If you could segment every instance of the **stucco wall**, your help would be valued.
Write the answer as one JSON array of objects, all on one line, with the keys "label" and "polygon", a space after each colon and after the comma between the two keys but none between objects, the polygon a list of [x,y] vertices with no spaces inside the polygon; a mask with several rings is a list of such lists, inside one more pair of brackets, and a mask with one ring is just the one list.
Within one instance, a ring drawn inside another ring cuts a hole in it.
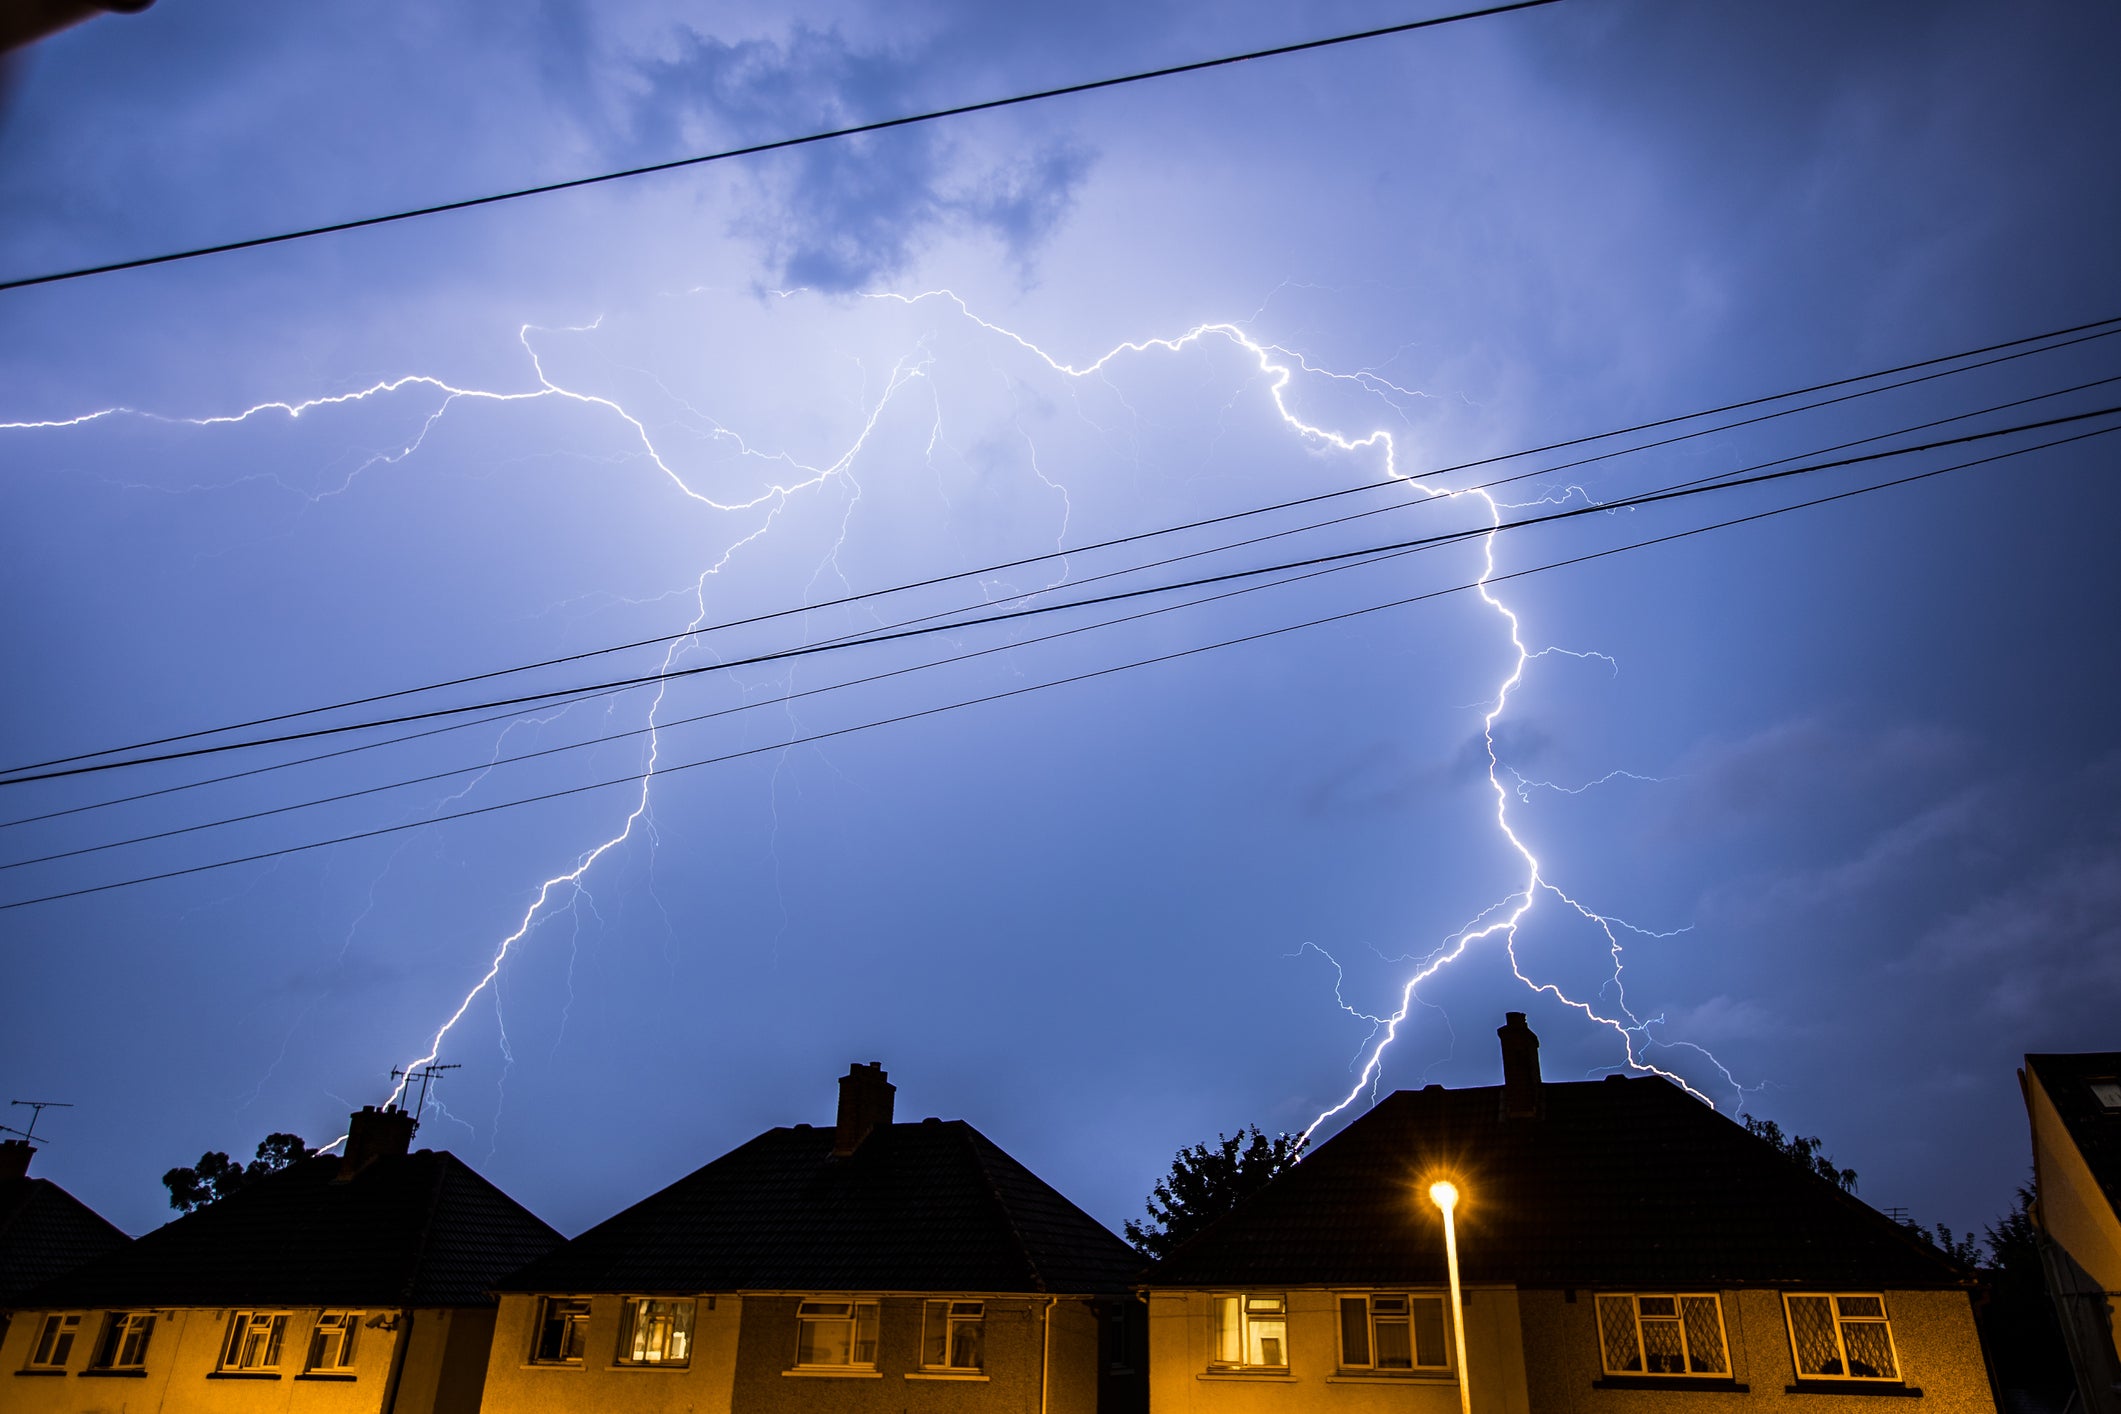
[{"label": "stucco wall", "polygon": [[[381,1410],[397,1334],[363,1327],[357,1339],[352,1380],[303,1378],[301,1373],[318,1308],[294,1308],[283,1340],[281,1364],[275,1376],[216,1376],[228,1328],[226,1308],[158,1310],[142,1374],[84,1375],[109,1312],[86,1311],[64,1376],[23,1373],[47,1312],[17,1312],[0,1349],[0,1406],[12,1414],[84,1414],[88,1411],[152,1410],[167,1414],[340,1414]],[[401,1414],[426,1414],[426,1406],[400,1402]]]},{"label": "stucco wall", "polygon": [[585,1359],[577,1366],[531,1364],[540,1298],[510,1295],[501,1300],[486,1370],[483,1410],[488,1414],[559,1414],[563,1412],[621,1410],[643,1414],[728,1414],[744,1303],[738,1296],[696,1296],[691,1361],[683,1368],[643,1367],[616,1363],[623,1296],[592,1296]]},{"label": "stucco wall", "polygon": [[[1679,1381],[1654,1389],[1597,1388],[1603,1378],[1594,1293],[1583,1289],[1572,1302],[1560,1291],[1521,1292],[1525,1370],[1532,1408],[1544,1414],[1675,1414],[1675,1399],[1697,1409],[1737,1411],[1784,1403],[1803,1414],[1878,1414],[1877,1396],[1866,1393],[1788,1395],[1796,1376],[1781,1292],[1774,1290],[1724,1291],[1721,1295],[1733,1380],[1747,1388],[1742,1392],[1716,1390]],[[1922,1389],[1921,1414],[1995,1414],[1969,1297],[1962,1291],[1885,1293],[1886,1312],[1906,1384]]]},{"label": "stucco wall", "polygon": [[2039,1078],[2027,1067],[2027,1100],[2031,1119],[2040,1226],[2107,1292],[2121,1292],[2121,1217],[2116,1214],[2066,1130]]},{"label": "stucco wall", "polygon": [[[1339,1369],[1338,1290],[1286,1290],[1288,1305],[1288,1375],[1210,1373],[1211,1295],[1206,1292],[1151,1292],[1149,1307],[1150,1410],[1155,1414],[1291,1414],[1297,1411],[1328,1410],[1364,1414],[1457,1414],[1459,1398],[1455,1377],[1342,1374]],[[1475,1414],[1529,1414],[1516,1293],[1508,1289],[1480,1288],[1466,1292],[1467,1355]]]}]

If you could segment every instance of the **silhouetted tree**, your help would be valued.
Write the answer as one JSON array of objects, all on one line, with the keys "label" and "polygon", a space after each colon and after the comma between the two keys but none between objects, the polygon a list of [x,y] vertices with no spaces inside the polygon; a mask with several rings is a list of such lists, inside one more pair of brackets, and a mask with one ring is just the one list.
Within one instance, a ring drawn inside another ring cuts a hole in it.
[{"label": "silhouetted tree", "polygon": [[2037,1235],[2029,1210],[2035,1195],[2029,1186],[2018,1187],[2013,1208],[1985,1230],[1991,1262],[1986,1271],[1988,1299],[1980,1314],[1999,1382],[2008,1394],[2032,1396],[2011,1401],[2014,1406],[2061,1410],[2075,1390],[2069,1359],[2045,1279]]},{"label": "silhouetted tree", "polygon": [[235,1162],[224,1152],[208,1151],[195,1166],[169,1169],[161,1180],[170,1191],[170,1206],[185,1214],[233,1194],[245,1185],[281,1169],[308,1155],[309,1147],[303,1139],[291,1133],[271,1133],[257,1145],[255,1160],[246,1165]]},{"label": "silhouetted tree", "polygon": [[1777,1123],[1744,1114],[1740,1118],[1746,1130],[1768,1143],[1800,1166],[1852,1194],[1857,1188],[1856,1170],[1837,1168],[1822,1151],[1823,1141],[1816,1136],[1785,1135]]},{"label": "silhouetted tree", "polygon": [[1156,1183],[1146,1206],[1152,1223],[1125,1222],[1126,1239],[1147,1258],[1162,1258],[1296,1162],[1304,1145],[1301,1137],[1284,1133],[1269,1138],[1255,1125],[1232,1136],[1218,1135],[1218,1145],[1197,1144],[1176,1153],[1170,1174]]},{"label": "silhouetted tree", "polygon": [[1949,1258],[1966,1267],[1977,1268],[1982,1265],[1983,1244],[1972,1231],[1957,1235],[1946,1225],[1940,1222],[1929,1228],[1910,1218],[1901,1218],[1902,1223],[1916,1236]]}]

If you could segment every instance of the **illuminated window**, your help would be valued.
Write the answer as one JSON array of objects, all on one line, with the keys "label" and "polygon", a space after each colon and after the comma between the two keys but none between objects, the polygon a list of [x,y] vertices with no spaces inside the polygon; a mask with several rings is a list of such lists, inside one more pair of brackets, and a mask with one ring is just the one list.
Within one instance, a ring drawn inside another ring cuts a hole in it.
[{"label": "illuminated window", "polygon": [[92,1367],[99,1369],[143,1369],[155,1318],[152,1312],[112,1313]]},{"label": "illuminated window", "polygon": [[1287,1301],[1282,1295],[1228,1294],[1213,1296],[1214,1326],[1210,1368],[1225,1370],[1287,1370]]},{"label": "illuminated window", "polygon": [[979,1301],[930,1300],[925,1302],[922,1364],[924,1369],[939,1370],[976,1371],[982,1370],[984,1302]]},{"label": "illuminated window", "polygon": [[1881,1294],[1786,1294],[1786,1306],[1796,1372],[1801,1379],[1899,1379],[1899,1366]]},{"label": "illuminated window", "polygon": [[1712,1293],[1689,1294],[1600,1294],[1596,1300],[1604,1369],[1607,1374],[1728,1377],[1729,1369],[1719,1296]]},{"label": "illuminated window", "polygon": [[585,1298],[546,1297],[541,1300],[539,1319],[532,1356],[533,1364],[580,1364],[584,1357],[590,1302]]},{"label": "illuminated window", "polygon": [[33,1347],[27,1369],[62,1369],[66,1367],[79,1332],[81,1316],[77,1314],[64,1315],[52,1314],[45,1317]]},{"label": "illuminated window", "polygon": [[361,1312],[327,1310],[321,1314],[312,1333],[305,1367],[307,1371],[329,1373],[352,1369]]},{"label": "illuminated window", "polygon": [[877,1362],[878,1303],[872,1300],[834,1299],[802,1300],[798,1310],[797,1366],[815,1368],[874,1368]]},{"label": "illuminated window", "polygon": [[1383,1371],[1443,1371],[1449,1368],[1444,1298],[1439,1295],[1378,1294],[1340,1297],[1341,1363],[1343,1368]]},{"label": "illuminated window", "polygon": [[645,1298],[627,1300],[623,1311],[618,1353],[619,1362],[627,1364],[648,1364],[680,1367],[688,1364],[695,1303],[692,1299],[677,1300]]},{"label": "illuminated window", "polygon": [[248,1311],[231,1311],[221,1359],[221,1369],[233,1371],[273,1370],[279,1366],[281,1349],[289,1316],[284,1312]]}]

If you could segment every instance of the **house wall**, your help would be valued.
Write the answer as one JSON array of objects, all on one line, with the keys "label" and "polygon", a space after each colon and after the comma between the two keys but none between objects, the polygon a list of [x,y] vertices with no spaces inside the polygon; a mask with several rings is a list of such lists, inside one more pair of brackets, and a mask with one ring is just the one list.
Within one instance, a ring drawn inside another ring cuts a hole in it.
[{"label": "house wall", "polygon": [[[1561,1291],[1526,1291],[1520,1294],[1525,1372],[1532,1407],[1542,1414],[1675,1414],[1675,1400],[1703,1410],[1737,1411],[1793,1403],[1794,1414],[1877,1414],[1876,1396],[1867,1392],[1788,1394],[1796,1376],[1782,1297],[1779,1290],[1724,1291],[1721,1296],[1733,1378],[1743,1392],[1686,1386],[1682,1380],[1654,1389],[1605,1388],[1593,1291],[1582,1290],[1571,1300]],[[1922,1414],[1994,1414],[1993,1398],[1967,1292],[1947,1291],[1884,1292],[1888,1320],[1906,1384],[1922,1390]]]},{"label": "house wall", "polygon": [[[878,1364],[874,1372],[841,1374],[792,1373],[797,1336],[796,1313],[800,1298],[792,1296],[747,1296],[738,1354],[733,1408],[740,1414],[777,1414],[787,1410],[810,1414],[962,1414],[1037,1414],[1041,1407],[1047,1297],[987,1297],[981,1376],[932,1376],[919,1370],[924,1297],[879,1297]],[[1045,1392],[1049,1414],[1096,1414],[1098,1331],[1088,1300],[1062,1297],[1054,1303],[1054,1380]]]},{"label": "house wall", "polygon": [[578,1365],[531,1364],[541,1298],[507,1294],[501,1298],[486,1368],[482,1410],[489,1414],[559,1414],[563,1411],[622,1410],[640,1414],[729,1414],[740,1327],[745,1301],[735,1295],[696,1296],[691,1360],[683,1369],[621,1365],[616,1361],[624,1296],[592,1295],[584,1361]]},{"label": "house wall", "polygon": [[2031,1119],[2039,1226],[2109,1294],[2121,1293],[2121,1222],[2070,1136],[2037,1076],[2027,1067],[2027,1103]]},{"label": "house wall", "polygon": [[[73,1414],[101,1410],[152,1410],[173,1414],[380,1414],[399,1333],[364,1327],[357,1338],[352,1379],[305,1377],[300,1373],[319,1308],[293,1308],[282,1348],[282,1365],[276,1375],[217,1375],[231,1312],[221,1308],[159,1309],[142,1374],[85,1374],[109,1312],[87,1311],[64,1375],[24,1374],[46,1311],[19,1311],[0,1345],[0,1406],[13,1414]],[[470,1404],[437,1411],[428,1403],[399,1402],[399,1414],[473,1414],[477,1407],[476,1391]]]},{"label": "house wall", "polygon": [[[1211,1292],[1151,1291],[1149,1303],[1150,1407],[1154,1414],[1291,1414],[1297,1411],[1330,1410],[1354,1414],[1456,1414],[1460,1399],[1455,1377],[1342,1374],[1339,1369],[1338,1290],[1288,1290],[1288,1375],[1211,1373]],[[1506,1288],[1470,1288],[1465,1294],[1467,1357],[1474,1414],[1530,1414],[1517,1294]]]}]

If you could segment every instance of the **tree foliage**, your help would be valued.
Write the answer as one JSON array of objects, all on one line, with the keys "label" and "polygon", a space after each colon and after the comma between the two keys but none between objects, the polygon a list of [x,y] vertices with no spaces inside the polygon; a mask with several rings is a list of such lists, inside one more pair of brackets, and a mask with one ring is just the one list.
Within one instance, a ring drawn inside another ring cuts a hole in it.
[{"label": "tree foliage", "polygon": [[308,1155],[310,1148],[300,1136],[276,1131],[259,1143],[253,1162],[239,1164],[222,1151],[205,1152],[195,1166],[172,1168],[161,1179],[170,1192],[170,1206],[185,1214],[233,1194],[246,1185],[279,1170]]},{"label": "tree foliage", "polygon": [[1857,1172],[1852,1169],[1837,1168],[1830,1158],[1823,1153],[1823,1141],[1818,1137],[1784,1133],[1776,1122],[1742,1114],[1741,1121],[1749,1132],[1765,1141],[1799,1166],[1852,1194],[1857,1190]]},{"label": "tree foliage", "polygon": [[1146,1204],[1151,1223],[1129,1220],[1125,1225],[1126,1239],[1147,1258],[1163,1258],[1296,1162],[1304,1145],[1300,1136],[1284,1133],[1268,1138],[1256,1125],[1230,1136],[1218,1135],[1217,1145],[1197,1144],[1177,1151],[1170,1174],[1157,1182]]}]

